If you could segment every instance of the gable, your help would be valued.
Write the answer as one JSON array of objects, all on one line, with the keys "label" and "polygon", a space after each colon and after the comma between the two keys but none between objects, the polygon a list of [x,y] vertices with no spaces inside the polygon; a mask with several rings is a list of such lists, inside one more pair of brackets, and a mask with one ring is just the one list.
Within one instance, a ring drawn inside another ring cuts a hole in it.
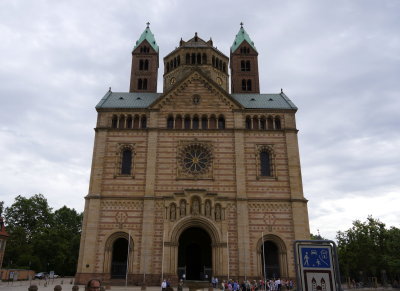
[{"label": "gable", "polygon": [[156,109],[161,111],[176,112],[205,113],[224,111],[230,111],[243,108],[243,106],[233,98],[217,84],[208,78],[199,71],[195,70],[167,92],[163,94],[160,98],[150,105],[149,109]]}]

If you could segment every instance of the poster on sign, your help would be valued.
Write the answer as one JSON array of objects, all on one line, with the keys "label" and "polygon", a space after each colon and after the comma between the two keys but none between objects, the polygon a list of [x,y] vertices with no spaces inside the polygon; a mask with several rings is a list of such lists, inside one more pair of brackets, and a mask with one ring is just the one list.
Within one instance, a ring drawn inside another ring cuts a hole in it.
[{"label": "poster on sign", "polygon": [[305,277],[305,290],[316,291],[332,291],[336,290],[336,289],[333,284],[332,279],[332,273],[329,271],[320,271],[312,270],[314,271],[308,270],[310,271],[304,271]]}]

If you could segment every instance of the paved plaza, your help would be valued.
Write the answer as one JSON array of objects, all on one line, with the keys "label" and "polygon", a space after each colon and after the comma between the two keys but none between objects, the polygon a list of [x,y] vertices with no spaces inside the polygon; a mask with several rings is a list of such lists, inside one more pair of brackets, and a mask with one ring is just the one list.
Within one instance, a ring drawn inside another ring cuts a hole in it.
[{"label": "paved plaza", "polygon": [[[62,288],[62,291],[72,291],[73,284],[70,283],[73,278],[57,278],[59,279],[49,280],[47,286],[44,285],[45,281],[43,280],[22,281],[10,282],[4,282],[0,281],[0,291],[27,291],[30,285],[38,285],[38,291],[53,291],[55,286],[59,284]],[[123,286],[111,286],[110,290],[123,291],[139,291],[141,290],[140,286],[129,286],[127,287]],[[400,289],[386,288],[379,287],[377,288],[369,288],[351,289],[347,289],[345,284],[342,288],[346,291],[354,290],[371,291],[378,291],[385,290],[383,291],[396,290],[400,290]],[[146,289],[148,291],[161,291],[161,288],[156,286],[151,286]],[[79,284],[79,291],[85,291],[85,286]],[[183,288],[183,291],[189,291],[189,288]],[[203,290],[208,291],[208,287]],[[219,288],[215,290],[220,290]],[[173,289],[176,291],[176,288]]]}]

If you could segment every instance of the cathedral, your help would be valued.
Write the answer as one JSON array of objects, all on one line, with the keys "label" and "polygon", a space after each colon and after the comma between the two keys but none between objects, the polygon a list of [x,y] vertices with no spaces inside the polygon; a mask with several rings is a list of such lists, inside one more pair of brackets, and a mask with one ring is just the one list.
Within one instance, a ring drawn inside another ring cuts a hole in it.
[{"label": "cathedral", "polygon": [[75,283],[82,284],[93,277],[110,283],[125,280],[131,285],[159,285],[163,277],[175,283],[178,279],[205,281],[217,276],[220,281],[229,278],[237,280],[271,278],[295,278],[293,241],[306,239],[310,237],[307,206],[303,193],[295,115],[297,108],[283,91],[276,93],[260,93],[258,59],[258,50],[242,24],[230,48],[229,57],[216,48],[212,39],[204,40],[196,33],[190,40],[180,40],[177,47],[163,58],[163,91],[157,92],[159,61],[159,47],[148,24],[133,48],[129,92],[114,92],[110,89],[95,107],[98,113],[96,127],[89,190],[86,196],[79,257]]}]

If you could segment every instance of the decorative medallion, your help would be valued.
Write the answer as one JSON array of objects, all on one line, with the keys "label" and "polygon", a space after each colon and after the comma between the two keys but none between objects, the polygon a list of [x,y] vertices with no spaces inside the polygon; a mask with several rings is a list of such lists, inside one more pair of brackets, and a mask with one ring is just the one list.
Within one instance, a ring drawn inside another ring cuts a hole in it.
[{"label": "decorative medallion", "polygon": [[176,82],[176,78],[174,77],[173,76],[170,80],[170,83],[171,85],[175,83]]},{"label": "decorative medallion", "polygon": [[221,78],[220,77],[216,77],[218,78],[216,79],[219,86],[220,85],[221,86],[223,82]]},{"label": "decorative medallion", "polygon": [[192,100],[193,100],[193,104],[195,104],[196,105],[200,103],[200,96],[198,94],[194,94],[196,95],[193,95]]},{"label": "decorative medallion", "polygon": [[203,143],[196,142],[192,143],[188,143],[180,147],[178,151],[178,166],[179,170],[178,174],[179,176],[200,178],[198,177],[206,178],[210,178],[212,165],[212,151],[210,145]]}]

